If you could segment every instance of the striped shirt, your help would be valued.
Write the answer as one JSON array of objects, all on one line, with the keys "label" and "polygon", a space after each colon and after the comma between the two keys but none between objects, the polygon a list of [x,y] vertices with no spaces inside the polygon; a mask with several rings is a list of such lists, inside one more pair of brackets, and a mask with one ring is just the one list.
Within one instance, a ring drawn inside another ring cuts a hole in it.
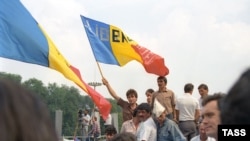
[{"label": "striped shirt", "polygon": [[92,126],[92,128],[90,132],[88,133],[93,134],[100,133],[100,127],[97,121],[95,121]]}]

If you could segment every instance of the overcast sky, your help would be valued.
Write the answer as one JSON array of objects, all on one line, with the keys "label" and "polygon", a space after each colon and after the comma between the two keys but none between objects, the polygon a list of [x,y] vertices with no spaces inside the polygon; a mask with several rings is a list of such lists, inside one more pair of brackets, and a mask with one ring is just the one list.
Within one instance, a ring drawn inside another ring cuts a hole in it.
[{"label": "overcast sky", "polygon": [[[242,72],[250,66],[250,0],[135,0],[127,0],[123,1],[119,0],[20,0],[24,5],[52,39],[59,50],[69,62],[80,70],[84,81],[88,83],[94,81],[101,82],[101,76],[96,63],[80,17],[82,15],[109,24],[114,25],[122,29],[128,36],[153,52],[165,58],[165,64],[169,68],[168,83],[167,87],[173,90],[178,97],[183,94],[183,88],[186,83],[192,83],[195,85],[194,96],[199,97],[197,86],[201,83],[206,83],[209,87],[210,94],[217,92],[227,92]],[[150,88],[157,89],[157,75],[146,73],[142,65],[137,62],[133,61],[122,67],[104,64],[100,64],[102,72],[114,89],[122,98],[126,99],[125,93],[129,88],[134,88],[139,93],[138,103],[146,101],[145,94],[146,89]],[[64,84],[78,88],[74,83],[66,79],[58,72],[54,70],[36,65],[0,58],[0,71],[22,75],[24,81],[33,77],[42,80],[45,84],[52,83]],[[104,97],[111,98],[105,86],[95,87]],[[87,95],[82,90],[82,94]]]}]

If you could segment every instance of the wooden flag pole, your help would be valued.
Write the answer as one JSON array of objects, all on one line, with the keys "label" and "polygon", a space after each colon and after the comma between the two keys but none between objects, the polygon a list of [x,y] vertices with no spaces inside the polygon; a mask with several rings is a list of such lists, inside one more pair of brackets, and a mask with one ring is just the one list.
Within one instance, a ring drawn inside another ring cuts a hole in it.
[{"label": "wooden flag pole", "polygon": [[102,71],[98,62],[96,61],[99,71],[102,77],[103,79],[104,77]]}]

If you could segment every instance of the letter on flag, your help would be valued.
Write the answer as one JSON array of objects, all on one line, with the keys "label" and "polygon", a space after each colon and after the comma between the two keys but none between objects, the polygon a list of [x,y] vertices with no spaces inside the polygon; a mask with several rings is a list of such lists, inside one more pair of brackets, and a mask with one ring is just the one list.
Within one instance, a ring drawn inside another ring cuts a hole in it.
[{"label": "letter on flag", "polygon": [[1,4],[0,5],[0,57],[11,59],[28,63],[35,64],[47,67],[56,70],[64,75],[68,79],[74,82],[90,96],[98,108],[104,120],[107,119],[111,109],[111,103],[103,97],[97,92],[83,81],[80,74],[79,70],[71,65],[70,64],[57,49],[51,40],[42,29],[32,16],[26,9],[19,0],[0,0]]},{"label": "letter on flag", "polygon": [[141,46],[131,39],[126,35],[117,27],[100,22],[83,16],[81,16],[82,21],[87,35],[94,55],[96,60],[102,63],[123,66],[129,62],[135,60],[142,64],[145,69],[148,73],[152,73],[157,75],[164,76],[168,74],[169,72],[168,68],[164,65],[164,59],[160,56]]}]

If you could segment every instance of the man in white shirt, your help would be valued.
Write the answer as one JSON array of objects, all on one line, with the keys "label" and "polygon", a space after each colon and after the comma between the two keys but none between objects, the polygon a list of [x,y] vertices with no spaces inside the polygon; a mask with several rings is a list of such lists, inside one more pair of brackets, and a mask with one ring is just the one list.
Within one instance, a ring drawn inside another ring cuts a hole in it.
[{"label": "man in white shirt", "polygon": [[82,126],[83,136],[83,140],[85,141],[86,137],[87,139],[88,133],[88,129],[91,118],[90,119],[89,110],[87,109],[85,109],[83,114],[82,117]]},{"label": "man in white shirt", "polygon": [[199,129],[199,135],[196,136],[191,139],[190,141],[216,141],[214,138],[207,136],[205,130],[204,125],[205,124],[201,122],[198,127]]},{"label": "man in white shirt", "polygon": [[200,113],[200,108],[198,100],[194,97],[192,95],[194,86],[190,83],[187,83],[184,87],[184,95],[183,95],[177,99],[175,108],[176,110],[177,120],[179,123],[179,127],[183,134],[187,139],[188,141],[192,138],[197,135],[197,131],[196,124],[198,122]]},{"label": "man in white shirt", "polygon": [[199,102],[200,108],[202,108],[202,102],[205,97],[208,96],[208,92],[209,90],[207,85],[205,84],[200,84],[198,87],[198,91],[200,95]]},{"label": "man in white shirt", "polygon": [[[200,98],[198,99],[200,108],[200,115],[199,122],[201,122],[202,118],[201,116],[202,104],[203,99],[207,97],[208,95],[209,90],[207,85],[203,83],[198,86],[198,91],[200,95]],[[197,132],[198,130],[197,134],[199,134],[199,130],[197,126]]]},{"label": "man in white shirt", "polygon": [[111,114],[109,114],[107,119],[106,119],[104,124],[105,128],[109,125],[112,125],[112,118]]},{"label": "man in white shirt", "polygon": [[139,125],[138,129],[137,130],[136,137],[137,135],[137,141],[156,141],[157,139],[157,130],[156,125],[151,115],[152,114],[151,107],[148,103],[141,103],[137,108],[137,113],[140,121],[142,121]]}]

